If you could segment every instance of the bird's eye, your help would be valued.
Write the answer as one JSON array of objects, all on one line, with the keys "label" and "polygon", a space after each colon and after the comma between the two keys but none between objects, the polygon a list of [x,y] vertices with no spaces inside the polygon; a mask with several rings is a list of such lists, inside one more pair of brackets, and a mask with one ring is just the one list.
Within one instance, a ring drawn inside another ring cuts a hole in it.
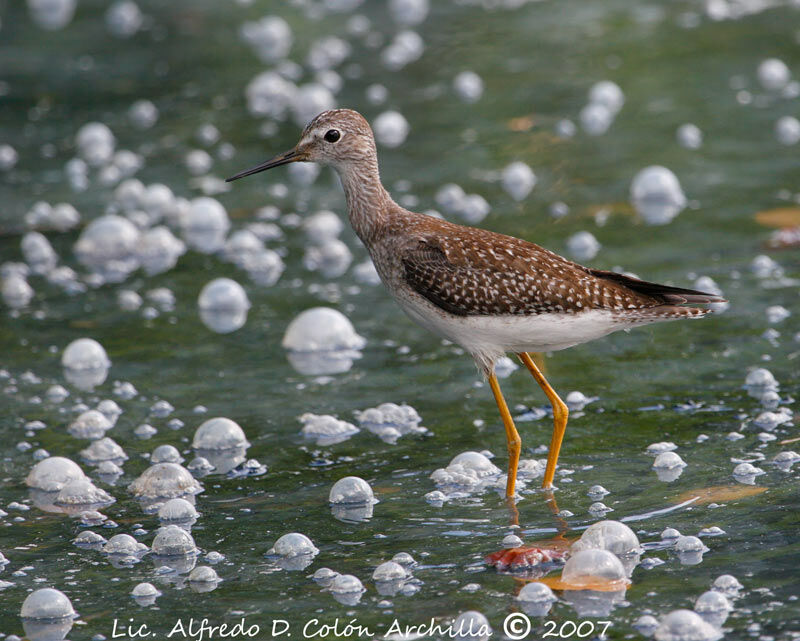
[{"label": "bird's eye", "polygon": [[339,131],[335,129],[331,129],[326,132],[324,136],[324,140],[330,143],[335,143],[340,139],[341,135]]}]

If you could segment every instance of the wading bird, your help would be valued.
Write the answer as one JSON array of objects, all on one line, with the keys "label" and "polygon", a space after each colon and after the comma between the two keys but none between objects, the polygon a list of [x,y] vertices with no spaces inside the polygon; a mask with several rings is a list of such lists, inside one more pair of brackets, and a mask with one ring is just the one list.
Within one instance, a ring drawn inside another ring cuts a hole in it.
[{"label": "wading bird", "polygon": [[465,348],[488,379],[505,428],[509,457],[506,496],[514,496],[521,442],[494,372],[495,361],[508,351],[516,353],[549,399],[553,409],[554,427],[542,487],[551,488],[569,411],[539,370],[529,353],[561,350],[624,329],[656,322],[704,316],[709,310],[681,304],[723,302],[720,297],[698,291],[656,284],[616,273],[584,267],[528,241],[482,229],[463,226],[407,210],[397,204],[381,184],[375,140],[368,122],[357,112],[346,108],[322,112],[306,126],[295,148],[226,180],[231,181],[288,163],[310,160],[335,168],[344,188],[350,224],[366,247],[386,288],[404,311],[421,326]]}]

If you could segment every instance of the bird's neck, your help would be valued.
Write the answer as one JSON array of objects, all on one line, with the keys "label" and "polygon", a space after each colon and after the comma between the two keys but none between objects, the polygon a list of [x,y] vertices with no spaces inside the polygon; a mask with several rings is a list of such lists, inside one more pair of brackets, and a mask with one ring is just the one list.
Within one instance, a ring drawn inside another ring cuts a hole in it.
[{"label": "bird's neck", "polygon": [[381,183],[378,167],[377,159],[356,168],[346,167],[340,169],[339,174],[346,198],[349,219],[352,227],[361,240],[368,246],[374,241],[386,224],[394,202]]}]

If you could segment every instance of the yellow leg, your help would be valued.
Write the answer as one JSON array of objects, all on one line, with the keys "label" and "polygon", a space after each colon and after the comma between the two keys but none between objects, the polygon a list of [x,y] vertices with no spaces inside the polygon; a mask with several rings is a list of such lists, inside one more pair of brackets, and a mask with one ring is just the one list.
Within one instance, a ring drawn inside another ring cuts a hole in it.
[{"label": "yellow leg", "polygon": [[513,497],[515,493],[515,485],[517,474],[518,465],[521,449],[521,439],[516,429],[501,390],[495,374],[493,372],[487,376],[501,416],[506,432],[509,461],[506,491],[506,497]]},{"label": "yellow leg", "polygon": [[549,384],[530,356],[527,352],[520,352],[518,356],[547,396],[552,406],[554,418],[554,426],[543,483],[542,488],[552,488],[552,483],[560,450],[568,419],[568,408]]}]

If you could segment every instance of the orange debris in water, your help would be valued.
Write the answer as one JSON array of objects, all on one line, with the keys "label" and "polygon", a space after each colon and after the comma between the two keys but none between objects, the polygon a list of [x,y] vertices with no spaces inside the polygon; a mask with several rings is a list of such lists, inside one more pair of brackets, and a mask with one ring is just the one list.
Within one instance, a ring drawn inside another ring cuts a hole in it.
[{"label": "orange debris in water", "polygon": [[686,491],[677,496],[672,500],[676,503],[682,503],[694,499],[698,499],[693,503],[697,505],[715,502],[725,502],[760,494],[766,491],[766,487],[738,484],[740,485],[722,486],[715,486]]}]

